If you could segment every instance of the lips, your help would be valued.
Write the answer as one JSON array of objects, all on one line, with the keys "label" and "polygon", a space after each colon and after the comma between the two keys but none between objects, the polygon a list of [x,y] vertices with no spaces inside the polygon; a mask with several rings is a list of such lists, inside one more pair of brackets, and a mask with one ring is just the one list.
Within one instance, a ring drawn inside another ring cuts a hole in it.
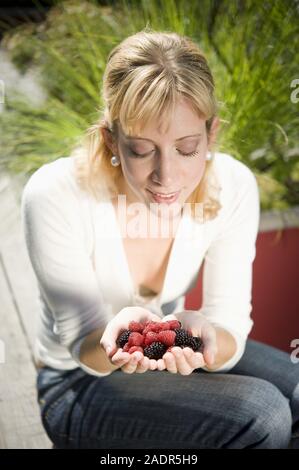
[{"label": "lips", "polygon": [[175,192],[166,194],[162,193],[155,193],[149,190],[148,190],[152,197],[155,201],[160,203],[162,202],[170,204],[171,203],[175,201],[178,197],[180,193],[180,191]]}]

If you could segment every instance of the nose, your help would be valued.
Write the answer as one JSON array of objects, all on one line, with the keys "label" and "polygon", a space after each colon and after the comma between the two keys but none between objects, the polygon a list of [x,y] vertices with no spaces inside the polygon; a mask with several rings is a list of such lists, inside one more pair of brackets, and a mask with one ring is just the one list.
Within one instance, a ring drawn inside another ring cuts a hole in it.
[{"label": "nose", "polygon": [[169,189],[171,190],[173,189],[176,176],[177,172],[173,156],[172,154],[164,155],[160,154],[155,161],[155,166],[154,170],[152,174],[152,181],[155,183],[160,185],[165,191]]}]

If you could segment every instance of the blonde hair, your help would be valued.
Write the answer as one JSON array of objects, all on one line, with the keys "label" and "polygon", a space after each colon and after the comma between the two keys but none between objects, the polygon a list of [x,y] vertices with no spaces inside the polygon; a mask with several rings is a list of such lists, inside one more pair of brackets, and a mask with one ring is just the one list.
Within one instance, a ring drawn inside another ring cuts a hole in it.
[{"label": "blonde hair", "polygon": [[[81,188],[89,192],[98,200],[103,196],[103,186],[107,187],[110,194],[115,195],[119,194],[117,182],[123,177],[121,166],[113,167],[110,162],[112,152],[107,146],[100,130],[102,128],[108,128],[113,136],[117,136],[117,123],[119,122],[128,135],[132,135],[133,131],[152,120],[163,121],[167,127],[178,97],[183,96],[189,99],[200,117],[206,118],[206,128],[209,133],[213,118],[217,115],[217,104],[214,94],[214,82],[210,69],[202,52],[190,38],[171,32],[157,32],[147,28],[126,38],[110,52],[103,78],[103,101],[104,105],[100,119],[88,129],[79,148],[75,149],[72,155],[75,159],[76,178]],[[218,199],[219,189],[213,168],[214,153],[211,151],[211,159],[207,161],[203,177],[186,202],[191,203],[192,216],[196,217],[193,208],[196,203],[202,203],[204,220],[213,219],[221,207]]]}]

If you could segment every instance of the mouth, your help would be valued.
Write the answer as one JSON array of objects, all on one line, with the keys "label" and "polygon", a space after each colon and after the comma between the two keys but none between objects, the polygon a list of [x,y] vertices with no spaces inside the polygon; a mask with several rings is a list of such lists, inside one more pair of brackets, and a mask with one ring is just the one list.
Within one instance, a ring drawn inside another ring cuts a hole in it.
[{"label": "mouth", "polygon": [[164,193],[156,193],[151,191],[147,189],[147,190],[150,194],[152,198],[156,202],[160,202],[158,203],[164,202],[168,204],[172,203],[177,200],[178,197],[180,193],[180,191],[178,191],[166,194]]}]

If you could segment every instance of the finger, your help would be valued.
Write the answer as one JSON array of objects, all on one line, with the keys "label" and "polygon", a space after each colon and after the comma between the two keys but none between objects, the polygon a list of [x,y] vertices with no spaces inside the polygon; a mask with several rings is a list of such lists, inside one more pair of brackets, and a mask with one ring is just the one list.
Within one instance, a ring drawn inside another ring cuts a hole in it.
[{"label": "finger", "polygon": [[166,369],[171,373],[177,373],[176,361],[172,353],[170,352],[166,352],[163,357],[164,363],[165,361]]},{"label": "finger", "polygon": [[120,367],[124,364],[128,362],[130,360],[131,356],[128,352],[123,352],[122,348],[119,348],[115,354],[111,357],[111,362],[115,365],[119,366]]},{"label": "finger", "polygon": [[157,368],[157,361],[154,359],[150,359],[150,370],[156,370]]},{"label": "finger", "polygon": [[118,348],[114,346],[113,345],[113,341],[107,340],[102,338],[100,341],[100,346],[106,353],[109,358],[111,358],[116,352]]},{"label": "finger", "polygon": [[166,369],[166,365],[164,360],[163,359],[159,359],[157,362],[157,368],[160,372],[161,371]]},{"label": "finger", "polygon": [[114,353],[115,353],[118,348],[117,343],[116,345],[116,340],[118,336],[121,331],[126,329],[126,326],[122,324],[111,321],[106,327],[105,331],[101,338],[100,342],[100,346],[105,350],[107,355],[109,356]]},{"label": "finger", "polygon": [[141,352],[137,352],[130,355],[131,357],[129,361],[122,367],[122,370],[126,373],[127,373],[131,374],[135,372],[139,361],[140,361],[141,357],[140,356]]},{"label": "finger", "polygon": [[[117,365],[124,364],[130,361],[133,356],[133,355],[127,352],[123,352],[122,348],[119,348],[118,350],[112,358],[112,362]],[[143,356],[141,352],[138,351],[134,353],[134,357],[135,357],[139,360],[141,360]]]},{"label": "finger", "polygon": [[150,367],[150,361],[148,357],[143,357],[141,361],[137,364],[136,373],[143,373],[147,371]]},{"label": "finger", "polygon": [[215,360],[215,354],[212,349],[206,348],[203,352],[204,356],[204,359],[208,366],[210,366],[214,364]]},{"label": "finger", "polygon": [[133,357],[128,362],[128,363],[121,367],[121,368],[124,373],[131,374],[135,372],[136,371],[137,363],[137,359]]},{"label": "finger", "polygon": [[203,354],[205,362],[209,365],[211,365],[214,363],[218,348],[217,347],[217,340],[215,328],[210,325],[207,325],[203,328],[202,333],[202,338],[204,346]]},{"label": "finger", "polygon": [[177,371],[182,375],[187,375],[191,374],[192,370],[193,370],[188,361],[181,347],[173,347],[171,353],[174,355],[176,362]]},{"label": "finger", "polygon": [[198,352],[194,352],[191,348],[187,347],[182,349],[188,363],[192,369],[192,370],[203,367],[205,364],[205,362],[202,354]]}]

